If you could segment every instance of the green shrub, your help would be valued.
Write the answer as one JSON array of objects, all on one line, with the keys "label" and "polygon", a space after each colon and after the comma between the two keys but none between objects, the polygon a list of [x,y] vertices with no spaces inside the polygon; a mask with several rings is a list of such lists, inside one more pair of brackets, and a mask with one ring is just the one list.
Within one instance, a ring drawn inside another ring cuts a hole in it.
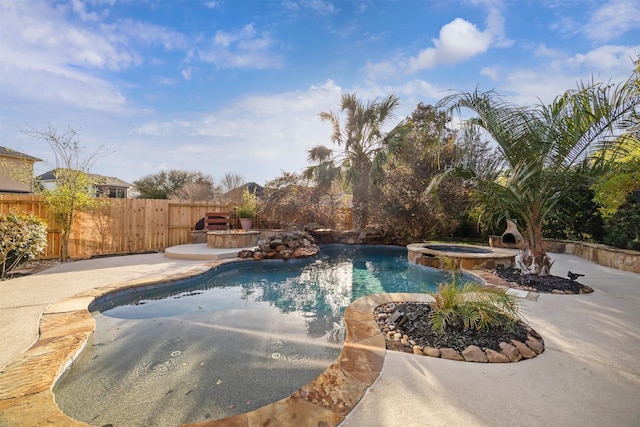
[{"label": "green shrub", "polygon": [[601,206],[593,201],[594,195],[594,191],[585,184],[580,186],[572,193],[571,197],[561,198],[558,202],[554,211],[550,213],[545,221],[543,231],[543,237],[551,239],[586,241],[601,242],[604,236],[604,221],[600,211]]},{"label": "green shrub", "polygon": [[437,292],[431,294],[435,301],[431,305],[429,316],[433,332],[443,334],[448,327],[460,329],[473,329],[484,331],[494,327],[502,327],[512,332],[520,321],[518,313],[520,307],[516,298],[502,290],[485,287],[475,283],[467,283],[461,287],[454,279],[451,283],[440,284]]},{"label": "green shrub", "polygon": [[34,258],[46,249],[47,241],[47,227],[44,221],[32,215],[10,213],[5,216],[0,216],[0,278],[4,279],[6,274],[24,262]]},{"label": "green shrub", "polygon": [[606,235],[604,239],[605,244],[618,248],[635,250],[640,251],[640,191],[628,195],[626,202],[606,221]]}]

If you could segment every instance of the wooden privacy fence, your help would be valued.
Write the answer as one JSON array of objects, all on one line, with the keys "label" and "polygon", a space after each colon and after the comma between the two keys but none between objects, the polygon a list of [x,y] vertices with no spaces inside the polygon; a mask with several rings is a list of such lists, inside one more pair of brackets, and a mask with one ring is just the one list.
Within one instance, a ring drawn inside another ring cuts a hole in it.
[{"label": "wooden privacy fence", "polygon": [[[233,211],[233,204],[227,203],[185,202],[148,199],[100,199],[100,206],[90,212],[80,213],[74,222],[70,237],[69,250],[69,258],[86,258],[97,255],[122,254],[159,250],[172,246],[191,242],[190,232],[207,211]],[[0,194],[0,215],[5,215],[11,212],[32,214],[47,221],[49,226],[47,239],[48,243],[46,251],[40,258],[44,259],[58,258],[60,254],[60,230],[56,228],[51,214],[39,196],[31,195],[14,195]]]}]

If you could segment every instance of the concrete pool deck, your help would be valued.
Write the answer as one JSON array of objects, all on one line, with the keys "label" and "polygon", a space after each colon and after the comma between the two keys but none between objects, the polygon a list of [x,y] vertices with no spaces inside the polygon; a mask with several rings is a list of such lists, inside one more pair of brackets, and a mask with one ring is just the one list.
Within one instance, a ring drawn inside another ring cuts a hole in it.
[{"label": "concrete pool deck", "polygon": [[[384,350],[384,339],[371,325],[366,315],[370,306],[386,301],[388,297],[374,296],[368,301],[359,300],[347,310],[347,339],[341,357],[325,373],[324,380],[304,387],[284,401],[229,419],[226,425],[307,425],[378,426],[413,425],[518,426],[558,425],[575,426],[640,426],[640,275],[607,268],[571,255],[551,254],[556,261],[552,273],[564,276],[568,270],[584,274],[580,282],[593,288],[595,293],[584,295],[562,295],[540,294],[537,300],[523,300],[526,320],[545,340],[546,351],[535,359],[507,364],[480,364],[459,362]],[[61,264],[36,274],[0,282],[0,425],[20,426],[51,425],[87,425],[70,419],[57,411],[50,388],[61,367],[71,361],[56,354],[76,355],[93,329],[92,318],[81,313],[94,298],[112,290],[192,276],[208,270],[214,263],[200,260],[169,259],[161,253],[87,260]],[[318,398],[323,390],[335,398],[331,402]],[[214,421],[198,425],[222,425]],[[282,412],[287,405],[295,411]]]}]

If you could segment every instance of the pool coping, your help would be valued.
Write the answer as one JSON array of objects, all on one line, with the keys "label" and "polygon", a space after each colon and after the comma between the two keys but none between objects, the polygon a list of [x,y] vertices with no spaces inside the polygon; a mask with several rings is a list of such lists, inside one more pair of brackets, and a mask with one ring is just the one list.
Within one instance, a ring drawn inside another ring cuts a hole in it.
[{"label": "pool coping", "polygon": [[[435,241],[426,241],[424,242],[408,244],[407,247],[409,262],[420,265],[444,269],[449,269],[453,267],[468,270],[477,269],[494,269],[498,267],[507,268],[515,266],[515,258],[517,251],[509,249],[498,248],[476,245],[456,244],[447,242]],[[433,246],[446,246],[460,248],[479,248],[487,252],[461,252],[430,248],[431,244]]]},{"label": "pool coping", "polygon": [[[95,328],[95,321],[87,307],[97,299],[116,292],[162,284],[168,284],[202,275],[223,264],[247,261],[236,258],[212,262],[184,273],[172,275],[161,275],[116,283],[91,289],[61,300],[48,306],[40,317],[38,339],[28,350],[9,363],[3,370],[0,386],[0,416],[12,426],[30,426],[46,424],[62,424],[66,426],[85,426],[90,425],[69,417],[57,407],[52,390],[56,382],[82,351]],[[430,302],[433,298],[427,294],[401,293],[384,293],[361,297],[345,308],[344,319],[346,335],[342,350],[336,361],[315,379],[285,398],[252,411],[221,419],[188,424],[192,427],[267,425],[270,421],[277,420],[279,425],[300,425],[300,420],[309,425],[336,426],[343,421],[378,378],[383,368],[387,349],[384,335],[374,318],[374,309],[381,304],[400,301]],[[494,276],[484,272],[466,271],[488,284],[492,284]]]}]

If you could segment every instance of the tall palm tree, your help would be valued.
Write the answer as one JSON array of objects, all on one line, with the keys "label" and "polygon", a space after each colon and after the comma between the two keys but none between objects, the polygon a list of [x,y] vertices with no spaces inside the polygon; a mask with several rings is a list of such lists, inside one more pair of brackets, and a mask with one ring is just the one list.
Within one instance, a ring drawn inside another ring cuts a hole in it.
[{"label": "tall palm tree", "polygon": [[[633,123],[636,109],[639,105],[640,96],[633,86],[633,78],[618,85],[607,85],[599,83],[583,84],[555,98],[550,105],[518,106],[507,103],[495,92],[458,93],[444,98],[437,106],[456,112],[466,107],[477,115],[464,124],[486,133],[496,142],[499,155],[490,162],[479,163],[474,158],[467,158],[447,173],[466,178],[472,184],[474,200],[483,210],[486,215],[494,220],[518,218],[524,222],[526,247],[518,260],[525,271],[532,274],[547,275],[553,262],[545,253],[542,243],[542,230],[545,219],[553,214],[559,200],[568,197],[576,190],[576,176],[587,176],[593,178],[610,169],[612,161],[623,148],[620,136],[629,130]],[[434,180],[429,188],[434,188],[439,180]]]},{"label": "tall palm tree", "polygon": [[369,215],[369,203],[371,187],[376,175],[380,170],[390,151],[394,151],[401,140],[404,133],[403,122],[385,134],[382,127],[395,117],[393,111],[399,106],[399,97],[390,95],[380,101],[376,99],[365,104],[361,103],[354,94],[344,94],[341,98],[340,111],[346,114],[344,125],[341,129],[339,114],[332,111],[319,113],[320,118],[331,123],[333,130],[330,141],[342,148],[336,151],[324,146],[317,146],[309,150],[308,161],[314,164],[305,170],[305,176],[314,180],[321,188],[329,188],[335,181],[341,181],[349,186],[353,194],[353,222],[356,229],[362,229],[366,227]]}]

